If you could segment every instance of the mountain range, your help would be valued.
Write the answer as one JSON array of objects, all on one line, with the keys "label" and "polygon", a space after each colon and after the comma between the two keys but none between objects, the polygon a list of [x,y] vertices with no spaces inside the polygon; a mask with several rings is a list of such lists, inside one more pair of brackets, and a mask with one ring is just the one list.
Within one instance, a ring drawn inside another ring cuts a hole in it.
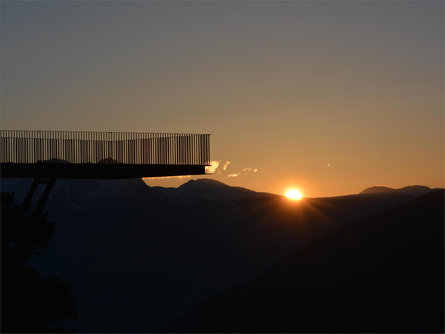
[{"label": "mountain range", "polygon": [[[202,179],[190,181],[177,188],[148,187],[142,180],[58,180],[47,201],[48,218],[56,223],[57,232],[52,239],[44,255],[33,259],[30,264],[46,275],[57,275],[70,284],[77,299],[79,318],[74,326],[84,332],[153,332],[176,328],[180,331],[195,330],[193,319],[201,305],[221,293],[264,275],[286,256],[310,247],[310,243],[345,226],[435,192],[427,187],[412,187],[407,191],[365,191],[361,194],[326,198],[310,198],[293,203],[282,196],[228,186],[215,180]],[[16,179],[2,179],[2,191],[13,192],[18,203],[22,201],[31,181]]]},{"label": "mountain range", "polygon": [[222,292],[203,302],[174,324],[165,329],[169,332],[315,332],[390,332],[441,333],[444,328],[444,190],[438,190],[385,211],[335,229],[312,241],[307,246],[281,258],[266,272],[253,279]]}]

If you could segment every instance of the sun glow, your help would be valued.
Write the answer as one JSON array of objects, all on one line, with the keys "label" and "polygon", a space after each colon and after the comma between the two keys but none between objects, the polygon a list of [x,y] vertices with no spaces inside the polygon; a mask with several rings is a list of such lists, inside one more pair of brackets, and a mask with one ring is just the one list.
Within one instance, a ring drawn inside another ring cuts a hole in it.
[{"label": "sun glow", "polygon": [[297,201],[302,199],[303,197],[303,195],[301,191],[297,189],[290,189],[286,191],[285,195],[288,199]]}]

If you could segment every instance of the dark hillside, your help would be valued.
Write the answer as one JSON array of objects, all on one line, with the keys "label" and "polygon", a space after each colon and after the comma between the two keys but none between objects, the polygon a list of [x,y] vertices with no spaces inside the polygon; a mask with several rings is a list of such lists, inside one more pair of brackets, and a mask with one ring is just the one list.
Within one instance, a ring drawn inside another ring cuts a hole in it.
[{"label": "dark hillside", "polygon": [[167,329],[168,331],[189,332],[444,332],[444,190],[439,190],[394,208],[329,232],[312,242],[306,247],[283,258],[266,273],[253,280],[221,293],[203,303],[186,316]]},{"label": "dark hillside", "polygon": [[[212,180],[191,181],[178,188],[150,188],[141,180],[57,180],[47,203],[48,218],[56,223],[56,231],[44,255],[31,259],[31,265],[43,275],[60,277],[72,286],[79,317],[73,326],[84,332],[155,332],[219,291],[237,285],[264,272],[281,257],[305,245],[316,237],[343,224],[371,215],[408,200],[413,195],[355,195],[303,200],[299,202],[292,202],[281,196],[232,187]],[[18,203],[22,201],[29,185],[23,184],[24,180],[2,179],[2,187],[10,192],[15,190]]]}]

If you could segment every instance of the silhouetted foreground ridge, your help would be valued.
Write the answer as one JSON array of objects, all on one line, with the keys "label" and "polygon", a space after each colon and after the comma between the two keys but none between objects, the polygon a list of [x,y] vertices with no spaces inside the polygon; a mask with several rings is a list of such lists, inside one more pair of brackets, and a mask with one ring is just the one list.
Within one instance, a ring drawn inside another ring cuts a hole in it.
[{"label": "silhouetted foreground ridge", "polygon": [[[177,188],[148,187],[142,180],[61,180],[57,181],[47,201],[48,220],[57,222],[57,233],[53,234],[43,256],[32,256],[28,264],[44,277],[55,276],[70,284],[79,316],[76,320],[69,320],[69,326],[81,332],[127,332],[157,332],[181,318],[203,302],[218,293],[252,279],[265,272],[280,258],[297,250],[327,232],[349,223],[368,217],[419,197],[426,187],[412,188],[407,192],[391,191],[387,194],[367,194],[320,198],[307,198],[295,203],[279,195],[255,192],[247,189],[232,187],[213,180],[192,180]],[[22,203],[32,180],[10,179],[2,179],[2,191],[15,192],[16,203]]]},{"label": "silhouetted foreground ridge", "polygon": [[1,331],[9,333],[13,332],[24,333],[28,332],[39,333],[72,331],[64,323],[69,319],[74,319],[78,316],[74,303],[75,298],[71,292],[71,286],[57,277],[43,277],[33,268],[28,263],[32,256],[41,255],[48,243],[54,231],[55,224],[47,221],[46,216],[39,214],[25,214],[23,207],[13,204],[13,194],[1,193],[1,232],[2,236],[1,295]]},{"label": "silhouetted foreground ridge", "polygon": [[178,332],[417,332],[444,332],[444,190],[438,190],[373,216],[344,226],[323,235],[304,248],[284,257],[266,273],[248,282],[221,293],[203,303],[166,330]]}]

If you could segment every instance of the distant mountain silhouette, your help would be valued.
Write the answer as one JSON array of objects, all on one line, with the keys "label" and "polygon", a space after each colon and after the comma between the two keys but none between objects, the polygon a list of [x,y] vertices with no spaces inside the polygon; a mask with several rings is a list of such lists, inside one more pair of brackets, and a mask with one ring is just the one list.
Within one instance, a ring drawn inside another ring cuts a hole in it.
[{"label": "distant mountain silhouette", "polygon": [[206,199],[211,199],[215,200],[222,199],[237,199],[248,196],[255,196],[257,193],[251,190],[239,187],[232,187],[218,181],[210,179],[198,179],[196,180],[191,180],[176,188],[170,188],[154,187],[154,189],[159,190],[167,194],[175,196],[191,196]]},{"label": "distant mountain silhouette", "polygon": [[[220,291],[252,278],[268,269],[278,258],[302,247],[315,238],[333,229],[358,219],[366,217],[407,201],[412,195],[359,195],[306,199],[299,202],[292,202],[279,195],[259,193],[242,188],[232,187],[210,180],[191,181],[178,188],[149,187],[141,180],[59,180],[56,183],[47,201],[48,219],[60,222],[44,256],[32,260],[32,265],[46,275],[56,275],[72,285],[80,318],[73,326],[84,332],[155,332],[173,321],[205,299]],[[2,179],[2,191],[16,191],[16,199],[23,199],[31,180]]]},{"label": "distant mountain silhouette", "polygon": [[374,186],[366,189],[359,193],[362,194],[390,194],[388,195],[397,194],[410,194],[415,196],[419,196],[427,193],[432,191],[434,190],[430,188],[425,186],[418,185],[415,185],[411,186],[407,186],[402,188],[396,189],[383,186]]},{"label": "distant mountain silhouette", "polygon": [[219,181],[210,179],[204,179],[191,180],[185,183],[176,189],[182,192],[192,192],[199,191],[212,192],[210,191],[217,192],[223,192],[228,190],[233,192],[238,191],[251,193],[255,193],[252,191],[244,188],[238,187],[232,187],[225,184]]},{"label": "distant mountain silhouette", "polygon": [[344,226],[327,233],[300,250],[282,258],[267,272],[250,281],[218,294],[200,305],[180,320],[165,330],[172,332],[417,332],[444,332],[444,190],[439,190],[373,216]]}]

